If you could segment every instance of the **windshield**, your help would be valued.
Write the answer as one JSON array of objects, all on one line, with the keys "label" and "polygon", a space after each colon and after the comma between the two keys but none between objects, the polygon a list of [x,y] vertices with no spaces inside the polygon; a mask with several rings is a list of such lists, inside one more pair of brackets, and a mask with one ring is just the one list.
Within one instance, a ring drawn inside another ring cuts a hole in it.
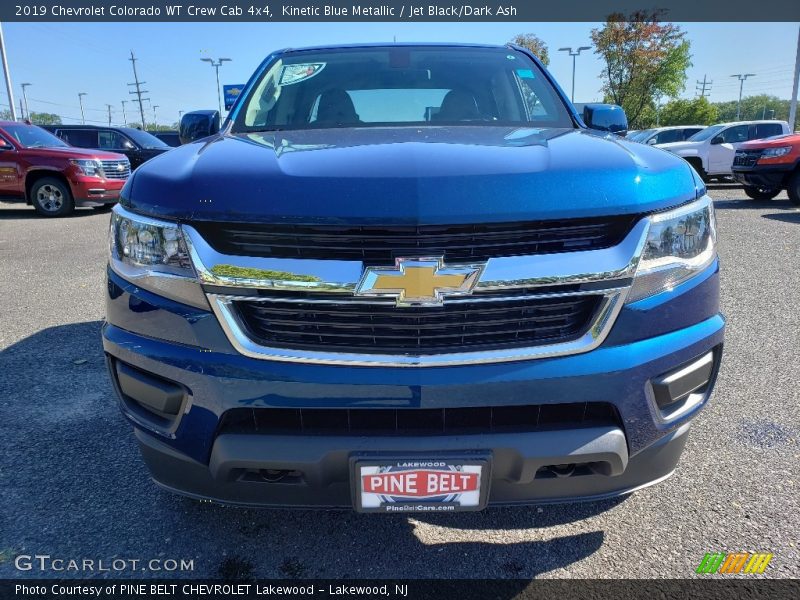
[{"label": "windshield", "polygon": [[507,48],[429,47],[399,46],[292,52],[275,61],[255,83],[235,114],[233,132],[246,132],[272,130],[403,125],[520,125],[546,127],[574,127],[565,105],[537,65],[523,53]]},{"label": "windshield", "polygon": [[643,130],[639,132],[635,135],[631,137],[632,140],[637,142],[642,141],[648,137],[656,131],[655,129],[646,129],[648,130]]},{"label": "windshield", "polygon": [[4,131],[15,140],[24,148],[68,147],[68,144],[49,132],[36,126],[19,124],[4,125]]},{"label": "windshield", "polygon": [[687,141],[704,141],[712,137],[725,127],[724,125],[716,125],[707,128],[696,133],[690,137]]},{"label": "windshield", "polygon": [[140,147],[148,149],[154,149],[171,148],[167,144],[148,132],[133,128],[126,128],[123,133],[134,140]]}]

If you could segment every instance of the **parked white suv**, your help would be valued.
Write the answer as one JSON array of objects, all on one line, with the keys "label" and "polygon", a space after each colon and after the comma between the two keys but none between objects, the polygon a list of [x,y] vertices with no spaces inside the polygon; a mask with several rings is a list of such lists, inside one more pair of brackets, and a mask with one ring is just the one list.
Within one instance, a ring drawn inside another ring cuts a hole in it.
[{"label": "parked white suv", "polygon": [[788,123],[782,121],[767,120],[763,121],[745,121],[720,124],[707,127],[684,142],[659,144],[655,146],[674,153],[686,159],[704,179],[718,178],[731,175],[734,156],[738,147],[744,142],[789,133]]}]

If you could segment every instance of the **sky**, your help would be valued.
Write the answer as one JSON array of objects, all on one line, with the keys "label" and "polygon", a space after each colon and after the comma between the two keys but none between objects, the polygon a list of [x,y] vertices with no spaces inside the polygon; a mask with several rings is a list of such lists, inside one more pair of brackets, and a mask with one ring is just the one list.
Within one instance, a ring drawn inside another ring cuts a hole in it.
[{"label": "sky", "polygon": [[[80,123],[79,92],[84,92],[85,122],[107,123],[107,103],[112,105],[112,124],[123,124],[122,100],[126,100],[127,122],[141,121],[127,84],[133,81],[129,51],[137,55],[137,69],[151,102],[144,105],[147,122],[152,122],[154,115],[159,124],[170,125],[178,120],[179,111],[217,108],[215,70],[200,58],[232,58],[220,68],[220,84],[243,84],[266,55],[279,48],[343,43],[400,41],[505,43],[518,33],[536,33],[550,48],[550,70],[569,95],[572,75],[572,59],[557,48],[590,45],[590,33],[599,23],[458,23],[4,23],[3,27],[16,107],[20,107],[21,83],[31,83],[27,91],[29,111],[58,113],[65,123]],[[798,23],[684,23],[693,56],[683,97],[695,97],[695,82],[705,76],[712,81],[710,101],[736,100],[740,83],[730,74],[755,73],[744,83],[744,95],[767,93],[788,99],[791,95],[793,69],[798,43]],[[592,52],[584,52],[576,61],[575,102],[601,101],[602,60]],[[9,107],[4,86],[0,92],[0,109]]]}]

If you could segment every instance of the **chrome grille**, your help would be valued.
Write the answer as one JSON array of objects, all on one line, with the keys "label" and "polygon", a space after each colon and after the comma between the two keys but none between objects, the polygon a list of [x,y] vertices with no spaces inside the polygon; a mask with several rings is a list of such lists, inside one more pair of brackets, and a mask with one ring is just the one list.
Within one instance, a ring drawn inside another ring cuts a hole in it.
[{"label": "chrome grille", "polygon": [[360,303],[347,300],[311,303],[301,299],[272,298],[256,300],[239,299],[232,305],[249,336],[263,345],[276,348],[313,349],[323,348],[333,351],[390,354],[432,354],[442,352],[465,352],[477,350],[522,347],[539,344],[564,342],[583,334],[588,328],[601,300],[602,295],[577,295],[579,296],[532,297],[526,296],[501,298],[446,301],[442,306],[397,308],[393,303]]},{"label": "chrome grille", "polygon": [[104,174],[107,179],[113,179],[124,180],[129,177],[131,171],[129,162],[126,158],[121,160],[102,160],[100,161],[102,165]]}]

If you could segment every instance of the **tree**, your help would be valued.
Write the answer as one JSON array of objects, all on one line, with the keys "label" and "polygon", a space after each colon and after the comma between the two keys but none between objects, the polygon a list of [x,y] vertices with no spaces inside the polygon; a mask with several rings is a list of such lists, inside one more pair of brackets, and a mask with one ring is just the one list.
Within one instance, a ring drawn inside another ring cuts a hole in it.
[{"label": "tree", "polygon": [[[740,120],[752,120],[764,118],[768,119],[772,118],[785,121],[788,120],[789,106],[790,102],[788,99],[783,100],[773,95],[761,94],[760,95],[748,96],[742,99]],[[716,103],[712,104],[717,108],[719,116],[719,122],[727,122],[736,120],[737,110],[737,100]]]},{"label": "tree", "polygon": [[58,114],[50,113],[43,113],[31,112],[29,118],[32,123],[38,125],[58,125],[62,124],[61,118]]},{"label": "tree", "polygon": [[707,99],[703,96],[692,99],[674,99],[667,103],[661,108],[659,123],[664,126],[673,125],[691,125],[695,124],[704,125],[710,125],[718,122],[718,111],[717,107],[709,103]]},{"label": "tree", "polygon": [[662,11],[636,11],[627,18],[620,13],[611,14],[602,28],[592,30],[591,35],[596,53],[601,55],[605,61],[606,67],[602,76],[604,93],[608,99],[624,108],[632,129],[640,127],[639,119],[643,111],[659,96],[674,97],[684,89],[687,69],[691,65],[689,49],[691,44],[685,38],[686,34],[676,24],[659,22]]},{"label": "tree", "polygon": [[539,37],[532,33],[525,33],[521,34],[517,34],[510,42],[514,44],[525,48],[532,52],[545,66],[549,66],[549,54],[547,44]]}]

